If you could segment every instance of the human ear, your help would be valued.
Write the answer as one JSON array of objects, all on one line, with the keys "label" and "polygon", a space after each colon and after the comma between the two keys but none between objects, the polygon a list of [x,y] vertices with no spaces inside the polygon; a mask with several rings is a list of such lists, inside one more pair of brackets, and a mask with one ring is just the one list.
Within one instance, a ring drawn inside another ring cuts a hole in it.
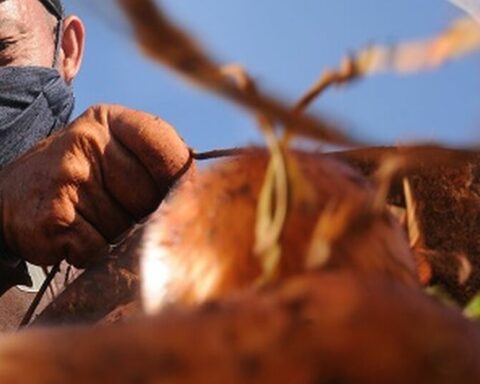
[{"label": "human ear", "polygon": [[63,31],[61,39],[61,46],[58,66],[59,64],[59,70],[67,83],[71,83],[79,71],[82,61],[85,43],[85,28],[83,22],[76,16],[67,16],[63,23]]}]

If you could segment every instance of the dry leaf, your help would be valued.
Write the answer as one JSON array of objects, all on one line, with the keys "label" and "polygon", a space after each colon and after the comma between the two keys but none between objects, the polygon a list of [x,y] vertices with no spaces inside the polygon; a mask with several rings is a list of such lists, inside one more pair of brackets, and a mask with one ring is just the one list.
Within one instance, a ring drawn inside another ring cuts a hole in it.
[{"label": "dry leaf", "polygon": [[257,210],[257,215],[255,231],[255,240],[254,251],[261,258],[263,270],[263,275],[260,279],[260,283],[264,283],[270,281],[274,276],[280,260],[281,255],[280,238],[285,222],[288,210],[288,198],[289,194],[287,169],[283,151],[281,146],[273,131],[264,119],[263,124],[263,130],[271,156],[267,169],[264,183],[261,190]]},{"label": "dry leaf", "polygon": [[[453,22],[448,29],[434,38],[400,43],[395,45],[389,46],[374,45],[344,59],[338,70],[326,70],[321,77],[300,100],[295,107],[296,112],[302,112],[321,94],[327,89],[334,85],[342,85],[353,81],[361,77],[378,73],[387,72],[403,73],[405,74],[434,69],[450,60],[456,59],[480,50],[480,28],[476,22],[469,18],[462,18]],[[475,11],[475,15],[479,16],[480,12]]]},{"label": "dry leaf", "polygon": [[356,72],[360,75],[365,75],[383,72],[409,73],[434,69],[448,61],[476,52],[480,50],[480,28],[476,22],[470,18],[463,18],[454,21],[447,30],[433,38],[402,43],[391,46],[372,46],[360,52],[356,55],[355,62]]},{"label": "dry leaf", "polygon": [[373,200],[372,209],[376,212],[381,212],[385,209],[389,192],[394,178],[403,167],[402,158],[398,155],[390,155],[382,159],[373,177],[376,185],[376,192]]},{"label": "dry leaf", "polygon": [[480,1],[478,0],[449,0],[451,3],[462,9],[468,13],[478,21],[480,21]]},{"label": "dry leaf", "polygon": [[[262,112],[258,110],[257,117],[257,123],[264,136],[270,153],[270,157],[259,198],[255,226],[255,236],[254,253],[261,259],[262,273],[257,283],[261,285],[270,282],[275,277],[281,258],[282,250],[280,244],[280,237],[287,217],[289,192],[288,183],[288,171],[284,152],[284,148],[276,136],[272,123]],[[258,91],[255,83],[242,66],[234,64],[222,67],[222,73],[226,76],[230,76],[244,93],[255,95]]]},{"label": "dry leaf", "polygon": [[408,237],[409,235],[409,241],[411,248],[425,248],[425,243],[424,237],[422,234],[421,227],[418,218],[417,205],[415,200],[410,182],[406,176],[403,180],[404,195],[406,206]]},{"label": "dry leaf", "polygon": [[137,40],[145,54],[197,84],[225,98],[251,110],[255,113],[260,112],[273,121],[282,123],[287,129],[294,130],[296,134],[338,145],[353,144],[358,142],[342,133],[325,120],[308,116],[299,116],[292,112],[288,106],[275,98],[259,92],[253,93],[242,92],[232,81],[222,73],[221,66],[208,56],[188,34],[168,19],[159,6],[151,0],[117,0],[133,25]]}]

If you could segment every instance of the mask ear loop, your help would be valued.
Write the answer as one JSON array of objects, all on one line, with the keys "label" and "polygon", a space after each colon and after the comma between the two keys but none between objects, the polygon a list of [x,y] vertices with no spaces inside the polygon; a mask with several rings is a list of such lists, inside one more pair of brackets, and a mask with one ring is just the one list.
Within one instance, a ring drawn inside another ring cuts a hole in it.
[{"label": "mask ear loop", "polygon": [[63,32],[63,27],[64,21],[63,23],[63,18],[60,18],[57,24],[55,35],[55,49],[53,61],[52,68],[56,68],[58,64],[62,42]]}]

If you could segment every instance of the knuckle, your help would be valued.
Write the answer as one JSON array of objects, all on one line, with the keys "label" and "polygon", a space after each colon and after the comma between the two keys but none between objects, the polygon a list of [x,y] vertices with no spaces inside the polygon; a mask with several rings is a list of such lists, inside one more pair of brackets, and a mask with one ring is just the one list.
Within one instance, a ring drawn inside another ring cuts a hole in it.
[{"label": "knuckle", "polygon": [[94,147],[101,143],[107,142],[110,138],[108,124],[108,107],[104,105],[100,105],[91,107],[71,125],[70,131],[72,135],[72,140],[81,144],[89,145]]},{"label": "knuckle", "polygon": [[65,177],[69,180],[74,182],[81,182],[85,181],[89,178],[93,167],[101,168],[104,159],[103,154],[108,142],[108,138],[96,129],[82,129],[72,132],[71,143],[71,148],[63,154],[59,167],[61,176]]},{"label": "knuckle", "polygon": [[80,159],[73,158],[70,156],[65,156],[58,165],[57,178],[53,181],[59,184],[53,188],[62,188],[64,184],[70,184],[77,185],[81,184],[87,180],[89,176],[89,169],[88,164]]},{"label": "knuckle", "polygon": [[75,219],[75,215],[72,205],[66,202],[53,202],[46,207],[45,207],[39,215],[39,222],[41,226],[45,231],[48,237],[56,236],[65,234],[73,225]]},{"label": "knuckle", "polygon": [[78,149],[85,154],[88,154],[94,151],[98,150],[100,137],[99,132],[95,130],[87,129],[75,132],[73,136],[73,145]]},{"label": "knuckle", "polygon": [[80,143],[90,145],[97,143],[101,138],[101,129],[98,129],[98,124],[93,123],[89,122],[83,122],[83,124],[80,120],[80,123],[77,123],[71,132],[71,140],[75,143]]},{"label": "knuckle", "polygon": [[93,120],[99,123],[104,127],[108,127],[112,115],[115,116],[125,108],[115,104],[97,104],[92,106],[87,109],[83,116]]},{"label": "knuckle", "polygon": [[106,114],[109,108],[110,107],[106,104],[96,104],[91,106],[84,112],[83,116],[87,116],[91,118],[97,119],[97,117],[101,116]]}]

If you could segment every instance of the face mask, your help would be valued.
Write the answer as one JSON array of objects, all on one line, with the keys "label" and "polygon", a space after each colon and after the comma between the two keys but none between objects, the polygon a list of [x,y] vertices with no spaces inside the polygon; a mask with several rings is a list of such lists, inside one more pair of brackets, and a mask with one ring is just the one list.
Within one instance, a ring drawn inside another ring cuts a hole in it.
[{"label": "face mask", "polygon": [[5,67],[0,69],[0,168],[19,157],[41,140],[47,137],[67,124],[74,106],[74,98],[71,86],[67,85],[57,70],[43,67]]}]

